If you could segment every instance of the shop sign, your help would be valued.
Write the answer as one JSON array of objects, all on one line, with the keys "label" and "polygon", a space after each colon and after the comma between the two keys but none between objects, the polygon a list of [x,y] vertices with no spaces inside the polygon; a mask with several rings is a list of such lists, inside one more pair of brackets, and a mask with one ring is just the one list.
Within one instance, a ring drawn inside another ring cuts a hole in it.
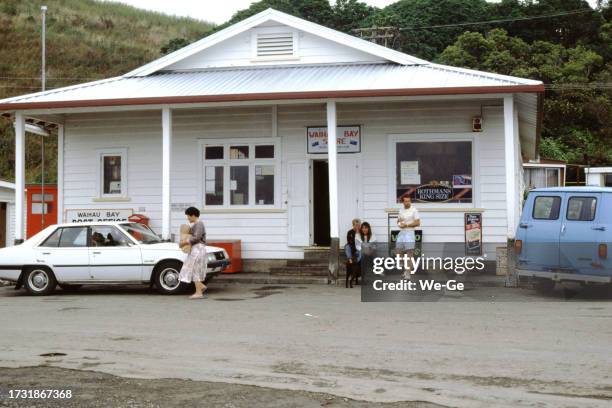
[{"label": "shop sign", "polygon": [[133,209],[68,209],[66,212],[65,221],[71,223],[105,222],[123,222],[128,221],[129,216],[133,215]]},{"label": "shop sign", "polygon": [[482,213],[465,213],[465,241],[466,255],[482,255]]},{"label": "shop sign", "polygon": [[453,189],[447,186],[439,185],[423,185],[416,188],[415,193],[415,200],[423,202],[442,202],[451,200],[453,196]]},{"label": "shop sign", "polygon": [[[361,150],[361,135],[360,126],[339,126],[337,129],[337,153],[359,153]],[[327,127],[307,127],[307,153],[312,154],[323,154],[328,153],[328,138]]]}]

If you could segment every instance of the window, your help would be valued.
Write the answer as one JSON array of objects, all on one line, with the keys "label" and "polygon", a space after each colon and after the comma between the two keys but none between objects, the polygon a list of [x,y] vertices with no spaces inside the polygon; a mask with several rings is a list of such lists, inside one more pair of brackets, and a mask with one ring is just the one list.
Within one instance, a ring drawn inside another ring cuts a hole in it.
[{"label": "window", "polygon": [[100,151],[100,171],[99,175],[100,179],[99,194],[100,197],[123,197],[127,196],[127,186],[126,173],[127,165],[126,161],[127,157],[127,149],[119,149],[117,150]]},{"label": "window", "polygon": [[557,168],[548,168],[528,167],[524,169],[524,177],[525,185],[530,189],[536,188],[555,187],[559,186],[560,176],[560,170]]},{"label": "window", "polygon": [[68,227],[62,229],[61,237],[59,243],[59,247],[87,247],[87,235],[88,227]]},{"label": "window", "polygon": [[114,247],[129,246],[129,241],[127,237],[115,227],[111,226],[93,226],[91,229],[91,246],[96,247]]},{"label": "window", "polygon": [[58,247],[61,235],[62,229],[63,228],[58,228],[39,246],[44,247]]},{"label": "window", "polygon": [[559,215],[561,199],[559,196],[539,196],[535,198],[534,206],[532,216],[534,219],[549,220],[554,220],[558,219]]},{"label": "window", "polygon": [[266,206],[271,207],[279,205],[279,166],[277,154],[278,150],[277,142],[269,139],[263,139],[253,140],[246,140],[207,144],[203,145],[203,182],[204,202],[205,206],[228,208],[233,207],[256,207]]},{"label": "window", "polygon": [[412,142],[401,142],[396,142],[396,153],[395,174],[396,180],[395,201],[400,203],[403,196],[409,196],[416,202],[472,203],[472,143],[468,141]]},{"label": "window", "polygon": [[224,205],[223,175],[224,171],[224,166],[205,166],[205,205]]},{"label": "window", "polygon": [[567,214],[566,215],[567,220],[580,221],[592,221],[595,217],[597,201],[595,197],[571,197],[568,202]]},{"label": "window", "polygon": [[87,247],[87,227],[64,227],[56,230],[39,246],[43,247]]},{"label": "window", "polygon": [[48,214],[49,212],[48,203],[40,203],[33,202],[31,205],[31,213],[34,214]]}]

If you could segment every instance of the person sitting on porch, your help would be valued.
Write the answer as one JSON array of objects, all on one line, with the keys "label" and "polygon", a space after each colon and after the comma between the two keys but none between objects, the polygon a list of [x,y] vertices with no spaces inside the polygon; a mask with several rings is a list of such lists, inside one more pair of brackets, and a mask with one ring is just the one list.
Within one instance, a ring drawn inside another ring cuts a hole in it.
[{"label": "person sitting on porch", "polygon": [[372,232],[370,224],[367,222],[363,222],[360,227],[360,231],[355,237],[355,247],[361,258],[361,253],[368,255],[372,255],[375,249],[373,244],[376,242],[376,236]]},{"label": "person sitting on porch", "polygon": [[361,221],[357,218],[352,220],[352,229],[347,232],[347,242],[344,248],[347,260],[350,264],[359,262],[361,255],[356,246],[356,236],[359,232],[361,227]]}]

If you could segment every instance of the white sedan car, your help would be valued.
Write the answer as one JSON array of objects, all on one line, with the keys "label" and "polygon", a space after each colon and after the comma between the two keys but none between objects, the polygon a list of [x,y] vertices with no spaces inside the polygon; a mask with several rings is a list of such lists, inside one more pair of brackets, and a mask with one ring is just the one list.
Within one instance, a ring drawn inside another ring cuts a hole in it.
[{"label": "white sedan car", "polygon": [[[58,284],[64,290],[77,289],[85,284],[152,284],[161,294],[171,294],[180,292],[186,285],[179,282],[179,271],[187,255],[182,251],[176,243],[164,242],[148,227],[137,223],[123,222],[100,222],[63,224],[50,226],[21,244],[16,246],[0,249],[0,279],[17,282],[16,290],[23,286],[32,295],[46,295],[52,292]],[[209,281],[214,275],[222,272],[230,263],[227,253],[223,248],[207,246],[208,265],[206,281]]]}]

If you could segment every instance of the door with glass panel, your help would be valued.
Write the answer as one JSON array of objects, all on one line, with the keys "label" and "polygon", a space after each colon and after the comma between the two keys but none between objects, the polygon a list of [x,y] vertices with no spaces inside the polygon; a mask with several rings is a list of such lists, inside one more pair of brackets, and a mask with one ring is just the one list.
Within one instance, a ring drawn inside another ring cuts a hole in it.
[{"label": "door with glass panel", "polygon": [[140,246],[134,244],[125,234],[116,227],[111,225],[91,226],[91,244],[89,250],[90,273],[93,280],[110,281],[140,281],[142,278],[142,258]]}]

